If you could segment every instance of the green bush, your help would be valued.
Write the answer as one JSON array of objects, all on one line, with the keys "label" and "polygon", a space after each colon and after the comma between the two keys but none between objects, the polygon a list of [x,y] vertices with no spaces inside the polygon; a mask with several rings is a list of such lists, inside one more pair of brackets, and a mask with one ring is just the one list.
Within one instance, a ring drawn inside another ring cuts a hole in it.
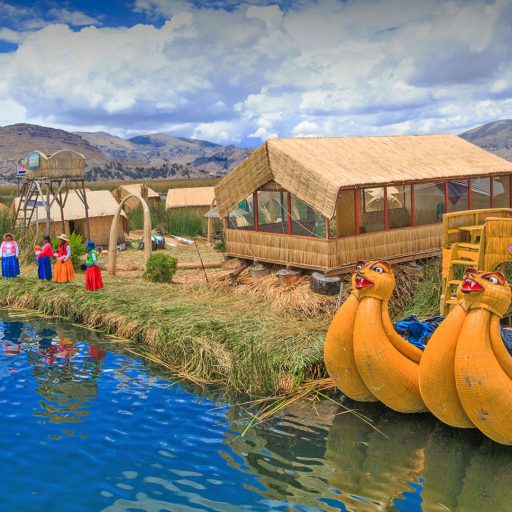
[{"label": "green bush", "polygon": [[177,269],[177,259],[164,253],[155,253],[150,256],[146,264],[146,270],[143,276],[153,282],[171,282],[172,279]]}]

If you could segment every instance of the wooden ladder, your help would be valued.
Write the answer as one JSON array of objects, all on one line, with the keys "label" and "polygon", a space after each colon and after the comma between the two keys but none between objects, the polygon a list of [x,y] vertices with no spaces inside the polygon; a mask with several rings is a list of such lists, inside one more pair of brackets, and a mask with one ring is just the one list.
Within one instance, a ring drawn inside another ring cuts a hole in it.
[{"label": "wooden ladder", "polygon": [[456,289],[462,282],[457,274],[462,275],[464,268],[469,267],[477,268],[479,263],[481,244],[474,244],[457,242],[452,245],[450,256],[448,264],[444,269],[446,273],[443,277],[442,281],[441,304],[441,312],[445,317],[457,302]]}]

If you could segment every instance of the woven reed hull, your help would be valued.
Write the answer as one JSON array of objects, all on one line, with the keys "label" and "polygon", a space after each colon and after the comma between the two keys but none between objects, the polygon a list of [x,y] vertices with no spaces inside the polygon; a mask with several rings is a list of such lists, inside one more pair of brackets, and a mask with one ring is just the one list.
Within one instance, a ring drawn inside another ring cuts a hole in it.
[{"label": "woven reed hull", "polygon": [[226,252],[231,256],[264,261],[276,264],[287,265],[324,271],[332,271],[346,267],[346,272],[358,260],[370,260],[399,258],[403,261],[411,261],[417,259],[419,255],[439,250],[441,246],[441,224],[436,224],[353,236],[331,240],[284,235],[236,229],[225,229]]}]

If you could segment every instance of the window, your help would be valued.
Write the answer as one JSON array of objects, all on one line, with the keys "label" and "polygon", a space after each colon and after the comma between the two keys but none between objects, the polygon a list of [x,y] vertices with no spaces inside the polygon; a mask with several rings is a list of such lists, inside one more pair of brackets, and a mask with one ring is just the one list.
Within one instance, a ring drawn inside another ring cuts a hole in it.
[{"label": "window", "polygon": [[454,212],[468,210],[469,206],[468,197],[469,197],[468,180],[454,180],[448,182],[448,212]]},{"label": "window", "polygon": [[284,234],[288,234],[288,193],[283,190],[277,190],[273,191],[258,191],[258,220],[259,230],[265,232],[277,233]]},{"label": "window", "polygon": [[399,185],[387,187],[388,219],[389,228],[392,229],[406,227],[412,225],[412,215],[411,192],[411,185]]},{"label": "window", "polygon": [[382,231],[385,229],[384,215],[384,187],[377,187],[359,190],[358,199],[360,208],[359,209],[359,232],[364,233]]},{"label": "window", "polygon": [[446,208],[445,201],[445,182],[439,182],[437,183],[428,183],[414,184],[414,201],[415,223],[416,226],[433,224],[441,221]]},{"label": "window", "polygon": [[326,225],[325,218],[323,216],[294,195],[292,195],[291,205],[292,229],[292,234],[301,236],[326,237]]},{"label": "window", "polygon": [[506,208],[510,207],[510,176],[505,176],[503,177],[493,177],[493,206],[496,208]]},{"label": "window", "polygon": [[490,180],[490,178],[478,178],[471,180],[472,201],[472,209],[486,209],[491,207]]},{"label": "window", "polygon": [[235,208],[229,213],[229,227],[238,229],[253,230],[255,229],[255,223],[253,207],[253,197],[254,196],[250,195]]}]

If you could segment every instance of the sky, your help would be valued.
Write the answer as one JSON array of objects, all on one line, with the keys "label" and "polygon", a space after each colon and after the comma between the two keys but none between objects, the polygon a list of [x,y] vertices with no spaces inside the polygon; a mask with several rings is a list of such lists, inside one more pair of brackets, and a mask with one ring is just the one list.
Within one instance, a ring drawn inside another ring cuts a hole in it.
[{"label": "sky", "polygon": [[382,135],[425,133],[457,133],[487,122],[512,117],[512,0],[297,0],[293,1],[175,0],[0,0],[0,126],[24,122],[76,131],[105,131],[124,137],[156,132],[252,147],[271,137]]}]

